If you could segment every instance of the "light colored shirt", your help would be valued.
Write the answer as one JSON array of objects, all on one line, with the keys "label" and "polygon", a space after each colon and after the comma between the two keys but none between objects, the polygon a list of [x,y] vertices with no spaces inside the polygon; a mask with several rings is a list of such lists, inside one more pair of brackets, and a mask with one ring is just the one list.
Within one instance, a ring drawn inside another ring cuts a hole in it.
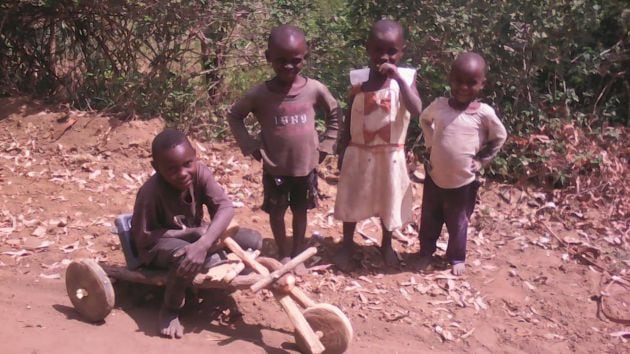
[{"label": "light colored shirt", "polygon": [[449,189],[457,188],[470,183],[475,180],[475,161],[484,166],[494,158],[506,139],[507,135],[505,128],[491,107],[487,104],[481,103],[474,109],[469,108],[464,111],[453,109],[448,103],[448,98],[440,97],[431,103],[423,112],[420,117],[420,122],[425,138],[426,147],[431,149],[430,159],[429,174],[438,187]]},{"label": "light colored shirt", "polygon": [[[324,85],[316,80],[307,78],[307,82],[297,94],[291,95],[276,93],[269,90],[267,83],[262,83],[254,87],[231,107],[228,116],[228,121],[236,140],[244,155],[249,155],[257,149],[262,149],[264,153],[263,168],[270,174],[280,176],[306,176],[318,165],[319,150],[332,155],[334,144],[337,138],[340,110],[338,103]],[[259,140],[251,136],[244,125],[244,119],[252,112],[260,125],[261,131]],[[322,134],[321,143],[315,124],[315,118],[317,109],[324,112],[326,120],[326,131]]]}]

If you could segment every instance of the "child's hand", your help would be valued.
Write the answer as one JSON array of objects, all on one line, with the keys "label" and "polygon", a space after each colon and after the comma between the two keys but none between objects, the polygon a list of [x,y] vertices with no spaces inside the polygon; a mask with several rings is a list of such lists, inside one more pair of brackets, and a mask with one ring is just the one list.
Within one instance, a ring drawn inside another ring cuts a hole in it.
[{"label": "child's hand", "polygon": [[396,65],[389,63],[384,63],[380,65],[379,70],[380,73],[385,75],[393,79],[397,80],[401,79],[401,78]]},{"label": "child's hand", "polygon": [[174,258],[178,258],[183,257],[181,260],[177,269],[177,275],[194,275],[198,273],[202,270],[207,254],[207,250],[201,247],[198,243],[193,243],[177,250],[173,255]]},{"label": "child's hand", "polygon": [[258,149],[253,152],[252,152],[251,156],[255,159],[260,162],[262,159],[262,155],[260,150]]},{"label": "child's hand", "polygon": [[482,164],[479,160],[475,159],[473,159],[471,165],[471,169],[472,173],[476,174],[477,173],[483,168]]}]

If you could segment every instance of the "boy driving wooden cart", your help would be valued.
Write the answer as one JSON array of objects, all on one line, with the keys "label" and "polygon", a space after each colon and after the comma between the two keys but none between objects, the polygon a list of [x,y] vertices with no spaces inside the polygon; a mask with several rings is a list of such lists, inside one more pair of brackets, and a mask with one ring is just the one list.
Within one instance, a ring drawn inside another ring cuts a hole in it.
[{"label": "boy driving wooden cart", "polygon": [[[166,290],[158,324],[161,335],[178,339],[184,332],[179,320],[179,311],[184,303],[184,295],[186,287],[248,289],[255,291],[270,289],[295,328],[296,342],[305,353],[341,353],[346,350],[352,336],[352,329],[346,316],[337,308],[328,304],[317,304],[295,285],[295,279],[288,273],[318,251],[314,248],[309,248],[284,265],[272,258],[258,257],[262,237],[257,232],[230,224],[233,214],[233,207],[226,194],[214,179],[210,170],[195,158],[195,151],[184,134],[174,130],[166,130],[155,137],[152,146],[153,166],[156,172],[141,188],[137,196],[133,214],[122,215],[115,219],[127,267],[105,264],[101,265],[91,260],[78,260],[69,265],[66,274],[66,285],[70,299],[77,310],[89,321],[102,321],[114,306],[114,293],[110,278],[132,282],[165,286]],[[213,220],[208,224],[202,222],[204,204]],[[255,273],[240,275],[245,267],[251,268]]]}]

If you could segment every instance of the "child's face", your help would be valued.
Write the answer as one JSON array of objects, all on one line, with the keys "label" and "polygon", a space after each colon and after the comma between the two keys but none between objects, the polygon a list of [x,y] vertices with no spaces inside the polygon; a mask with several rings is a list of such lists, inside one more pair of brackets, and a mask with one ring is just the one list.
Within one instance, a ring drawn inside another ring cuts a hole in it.
[{"label": "child's face", "polygon": [[476,98],[484,87],[486,82],[485,73],[485,66],[482,64],[473,62],[462,65],[458,65],[453,67],[449,76],[449,82],[451,89],[451,96],[460,103],[465,104],[472,102]]},{"label": "child's face", "polygon": [[152,164],[157,173],[159,173],[166,182],[174,188],[182,191],[188,189],[192,183],[196,169],[196,165],[194,162],[196,159],[196,153],[189,143],[183,143],[171,148],[160,152],[158,156],[153,159]]},{"label": "child's face", "polygon": [[381,64],[388,63],[397,65],[403,54],[404,48],[402,33],[400,31],[390,30],[389,31],[379,32],[370,37],[367,43],[367,52],[370,58],[371,67],[375,69],[379,68]]},{"label": "child's face", "polygon": [[284,45],[272,44],[266,52],[266,59],[271,65],[277,77],[281,82],[288,83],[293,83],[305,64],[307,52],[306,44],[303,40],[291,37]]}]

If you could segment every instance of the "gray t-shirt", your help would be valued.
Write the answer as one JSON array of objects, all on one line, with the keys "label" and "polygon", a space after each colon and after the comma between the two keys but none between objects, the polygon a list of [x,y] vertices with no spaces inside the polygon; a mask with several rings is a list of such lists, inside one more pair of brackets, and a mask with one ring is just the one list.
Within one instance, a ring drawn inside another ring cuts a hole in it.
[{"label": "gray t-shirt", "polygon": [[[262,149],[264,153],[264,170],[272,175],[283,176],[306,176],[318,165],[319,151],[331,154],[337,136],[340,111],[339,105],[326,87],[317,80],[307,78],[306,82],[302,89],[295,95],[289,95],[277,93],[270,91],[267,83],[262,83],[254,87],[233,105],[228,113],[228,121],[237,142],[244,155],[249,155],[258,149]],[[245,127],[244,119],[252,112],[260,125],[261,131],[258,139],[251,136]],[[317,109],[324,112],[326,119],[326,131],[322,134],[321,143],[316,129],[315,118]]]}]

